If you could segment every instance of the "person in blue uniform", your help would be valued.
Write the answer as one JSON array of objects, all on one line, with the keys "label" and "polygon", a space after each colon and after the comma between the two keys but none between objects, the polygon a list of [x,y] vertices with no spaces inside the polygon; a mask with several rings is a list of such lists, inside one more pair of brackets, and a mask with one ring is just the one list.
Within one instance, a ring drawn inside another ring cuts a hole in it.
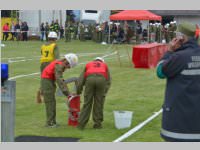
[{"label": "person in blue uniform", "polygon": [[193,142],[200,141],[200,48],[195,37],[195,33],[196,29],[195,25],[188,23],[183,23],[178,25],[178,29],[176,33],[176,37],[170,42],[170,49],[163,57],[160,61],[157,66],[157,76],[162,79],[166,78],[167,82],[166,85],[165,100],[163,106],[162,125],[161,132],[161,136],[164,140],[168,141],[183,142]]}]

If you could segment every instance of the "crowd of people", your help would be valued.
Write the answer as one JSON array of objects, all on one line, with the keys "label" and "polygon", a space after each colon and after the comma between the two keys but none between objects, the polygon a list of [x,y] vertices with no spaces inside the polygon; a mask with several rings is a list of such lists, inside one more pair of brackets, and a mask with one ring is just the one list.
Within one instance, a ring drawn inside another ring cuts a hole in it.
[{"label": "crowd of people", "polygon": [[57,33],[58,37],[62,39],[63,37],[64,39],[64,30],[63,26],[59,24],[58,19],[55,21],[53,20],[50,25],[47,21],[46,23],[42,22],[40,26],[40,40],[43,41],[45,40],[48,41],[48,37],[47,39],[49,32],[50,32],[52,31]]},{"label": "crowd of people", "polygon": [[[110,25],[107,21],[100,24],[86,24],[83,22],[66,22],[65,24],[65,28],[64,28],[57,23],[59,28],[59,30],[51,30],[57,32],[60,37],[61,38],[65,37],[65,41],[67,42],[73,40],[77,40],[84,41],[88,39],[92,40],[95,42],[104,44],[111,43],[135,43],[139,44],[145,42],[152,42],[161,42],[168,43],[174,38],[176,29],[177,29],[176,21],[172,21],[169,23],[163,24],[155,22],[156,23],[150,23],[149,26],[149,38],[148,35],[148,25],[147,27],[143,29],[142,23],[140,21],[136,21],[134,25],[129,25],[126,21],[122,23],[123,22],[119,23],[110,22]],[[45,27],[41,30],[41,34],[44,30],[45,33]]]},{"label": "crowd of people", "polygon": [[[48,41],[48,36],[49,32],[53,31],[57,33],[59,39],[65,39],[66,43],[72,40],[81,40],[79,41],[91,40],[98,43],[105,44],[110,43],[117,44],[126,43],[130,44],[131,43],[136,44],[147,43],[147,42],[151,43],[155,42],[162,43],[169,43],[175,36],[175,32],[177,28],[177,24],[176,21],[172,21],[169,23],[162,24],[158,22],[152,22],[148,24],[145,28],[139,20],[133,23],[127,23],[127,21],[123,22],[116,22],[118,23],[111,22],[109,23],[106,21],[100,24],[95,24],[80,22],[74,22],[66,21],[64,27],[59,23],[58,19],[54,20],[50,23],[46,22],[42,22],[39,29],[38,34],[40,41]],[[10,40],[17,40],[28,41],[28,36],[29,28],[26,22],[22,22],[17,21],[16,23],[13,21],[10,26],[7,22],[3,27],[3,40],[6,41],[8,40],[9,34],[11,34]]]},{"label": "crowd of people", "polygon": [[10,40],[24,41],[28,41],[28,34],[29,28],[27,22],[21,22],[17,21],[16,24],[13,20],[10,26],[9,23],[5,23],[3,26],[3,39],[1,40],[6,41],[7,41],[9,36],[9,34],[11,34],[11,38]]},{"label": "crowd of people", "polygon": [[164,24],[158,23],[150,23],[149,28],[150,38],[150,42],[156,42],[169,43],[175,36],[175,32],[177,28],[177,26],[176,21],[172,21],[169,23]]},{"label": "crowd of people", "polygon": [[132,27],[125,25],[120,25],[120,23],[115,23],[111,22],[110,25],[107,21],[100,24],[84,24],[83,22],[79,22],[75,24],[71,23],[68,24],[70,25],[66,25],[65,32],[66,41],[69,41],[73,39],[77,39],[81,41],[85,41],[86,39],[90,39],[94,41],[95,42],[104,44],[109,43],[130,43],[131,38],[134,34],[134,32],[133,27]]}]

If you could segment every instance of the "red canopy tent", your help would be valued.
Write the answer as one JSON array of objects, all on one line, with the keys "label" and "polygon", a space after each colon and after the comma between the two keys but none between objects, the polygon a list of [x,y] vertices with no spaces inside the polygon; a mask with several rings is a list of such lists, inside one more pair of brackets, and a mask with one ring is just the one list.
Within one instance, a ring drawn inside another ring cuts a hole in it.
[{"label": "red canopy tent", "polygon": [[[123,11],[122,11],[116,14],[114,14],[110,16],[110,20],[114,21],[127,20],[154,20],[161,21],[162,19],[162,17],[155,14],[149,11],[145,10],[125,10]],[[148,28],[148,36],[149,34],[149,26]],[[149,42],[149,37],[148,40]],[[110,42],[110,39],[109,40]]]},{"label": "red canopy tent", "polygon": [[161,21],[162,19],[162,17],[154,14],[149,11],[145,10],[125,10],[123,11],[122,11],[116,14],[114,14],[110,16],[110,20],[156,20]]}]

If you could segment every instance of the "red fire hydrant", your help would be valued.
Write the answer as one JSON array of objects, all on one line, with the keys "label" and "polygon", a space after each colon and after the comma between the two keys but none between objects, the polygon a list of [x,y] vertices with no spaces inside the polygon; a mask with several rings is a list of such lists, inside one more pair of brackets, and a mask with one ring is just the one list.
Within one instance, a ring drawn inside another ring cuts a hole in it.
[{"label": "red fire hydrant", "polygon": [[80,96],[78,95],[71,95],[73,96],[68,96],[68,102],[67,100],[68,106],[68,125],[71,126],[75,126],[75,128],[78,124],[78,119],[80,112]]}]

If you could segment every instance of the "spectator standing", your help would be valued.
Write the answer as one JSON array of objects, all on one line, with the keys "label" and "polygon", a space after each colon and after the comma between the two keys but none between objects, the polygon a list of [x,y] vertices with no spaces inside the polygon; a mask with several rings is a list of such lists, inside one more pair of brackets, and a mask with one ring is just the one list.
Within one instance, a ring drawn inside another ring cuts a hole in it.
[{"label": "spectator standing", "polygon": [[111,41],[115,43],[116,42],[117,34],[117,26],[114,22],[111,29],[111,38],[112,36]]},{"label": "spectator standing", "polygon": [[136,43],[141,43],[142,33],[142,25],[138,20],[136,30]]},{"label": "spectator standing", "polygon": [[22,22],[20,27],[22,36],[22,41],[24,41],[25,37],[25,29],[24,22]]},{"label": "spectator standing", "polygon": [[29,40],[28,39],[28,34],[29,28],[27,22],[24,22],[25,35],[25,41]]},{"label": "spectator standing", "polygon": [[8,36],[9,30],[9,23],[5,23],[7,24],[4,24],[3,29],[3,40],[6,41],[7,41],[7,39],[9,35]]},{"label": "spectator standing", "polygon": [[48,37],[49,31],[50,29],[48,28],[50,28],[48,22],[46,22],[45,29],[45,33],[46,41],[48,41]]},{"label": "spectator standing", "polygon": [[21,28],[18,20],[17,23],[15,25],[15,32],[16,30],[15,35],[18,42],[20,39],[20,32]]},{"label": "spectator standing", "polygon": [[122,42],[124,41],[124,36],[125,36],[123,28],[122,28],[120,25],[118,30],[120,31],[118,31],[117,42],[121,43]]},{"label": "spectator standing", "polygon": [[77,34],[78,38],[76,39],[80,40],[80,34],[81,22],[78,22]]},{"label": "spectator standing", "polygon": [[64,38],[64,30],[63,26],[61,26],[60,31],[60,37],[61,39]]},{"label": "spectator standing", "polygon": [[133,35],[133,31],[132,31],[131,27],[128,27],[126,41],[127,43],[131,43],[130,42]]},{"label": "spectator standing", "polygon": [[42,42],[44,40],[45,30],[44,24],[43,22],[40,26],[40,30],[41,34],[40,39]]},{"label": "spectator standing", "polygon": [[144,42],[147,41],[148,33],[147,29],[143,29],[142,36],[142,38]]},{"label": "spectator standing", "polygon": [[28,34],[29,28],[26,22],[23,22],[21,27],[22,35],[22,41],[27,41],[28,39]]},{"label": "spectator standing", "polygon": [[60,30],[60,26],[58,22],[58,19],[56,19],[56,22],[54,24],[54,30],[57,34],[59,38],[60,34],[59,32]]},{"label": "spectator standing", "polygon": [[52,21],[51,25],[50,23],[49,31],[55,31],[54,28],[54,21]]},{"label": "spectator standing", "polygon": [[103,42],[106,42],[107,44],[108,40],[109,28],[108,22],[106,21],[103,25],[103,33],[102,31],[103,35]]},{"label": "spectator standing", "polygon": [[124,36],[124,40],[122,41],[125,41],[127,36],[128,24],[128,23],[129,22],[125,21],[123,26]]},{"label": "spectator standing", "polygon": [[15,36],[15,24],[13,20],[10,28],[11,34],[12,35],[11,40],[14,40]]},{"label": "spectator standing", "polygon": [[173,33],[174,27],[173,26],[173,22],[171,21],[168,29],[169,35],[169,41],[172,41],[173,37]]}]

